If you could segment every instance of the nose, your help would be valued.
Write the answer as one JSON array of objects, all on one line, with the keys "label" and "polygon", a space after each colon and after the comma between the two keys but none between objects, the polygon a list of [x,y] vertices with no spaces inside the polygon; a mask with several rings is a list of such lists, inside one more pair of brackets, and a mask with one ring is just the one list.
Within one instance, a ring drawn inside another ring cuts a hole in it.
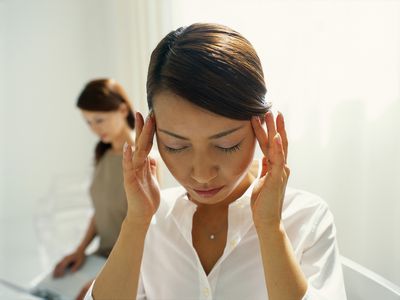
[{"label": "nose", "polygon": [[201,184],[205,184],[210,182],[215,178],[217,177],[219,168],[217,164],[216,164],[211,160],[206,158],[206,156],[198,156],[193,160],[191,172],[191,177],[197,182]]}]

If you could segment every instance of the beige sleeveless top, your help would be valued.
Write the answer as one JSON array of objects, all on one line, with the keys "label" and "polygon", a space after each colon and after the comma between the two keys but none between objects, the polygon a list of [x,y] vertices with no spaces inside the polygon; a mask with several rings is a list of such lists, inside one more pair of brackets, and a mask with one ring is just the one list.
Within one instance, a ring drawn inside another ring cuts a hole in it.
[{"label": "beige sleeveless top", "polygon": [[119,234],[121,225],[126,215],[127,207],[127,201],[123,183],[122,154],[116,154],[110,151],[107,151],[96,166],[90,192],[94,208],[94,215],[97,234],[100,238],[100,245],[97,254],[107,257],[111,251],[116,241]]}]

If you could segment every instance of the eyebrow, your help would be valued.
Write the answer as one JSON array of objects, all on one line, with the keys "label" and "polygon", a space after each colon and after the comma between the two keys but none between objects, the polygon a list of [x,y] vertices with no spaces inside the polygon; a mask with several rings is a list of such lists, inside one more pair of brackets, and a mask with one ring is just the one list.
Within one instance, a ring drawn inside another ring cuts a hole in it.
[{"label": "eyebrow", "polygon": [[[223,132],[218,133],[209,137],[209,139],[217,139],[228,135],[244,127],[242,126],[240,126]],[[159,131],[174,137],[179,139],[186,140],[186,141],[190,139],[176,134],[167,130],[162,129],[158,128]]]}]

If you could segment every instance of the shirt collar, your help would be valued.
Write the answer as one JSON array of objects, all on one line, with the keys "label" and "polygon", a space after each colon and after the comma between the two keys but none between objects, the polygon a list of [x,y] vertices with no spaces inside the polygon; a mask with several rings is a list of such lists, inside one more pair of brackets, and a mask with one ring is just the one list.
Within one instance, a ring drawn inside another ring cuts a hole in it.
[{"label": "shirt collar", "polygon": [[[182,191],[175,200],[170,207],[169,211],[167,212],[167,216],[172,215],[180,226],[188,226],[190,223],[190,229],[191,227],[193,214],[196,211],[197,205],[191,201],[189,199],[186,191],[179,190]],[[250,205],[250,201],[252,192],[257,181],[257,177],[243,194],[236,200],[232,202],[229,206],[229,210],[231,211],[239,209],[239,210],[248,209]]]}]

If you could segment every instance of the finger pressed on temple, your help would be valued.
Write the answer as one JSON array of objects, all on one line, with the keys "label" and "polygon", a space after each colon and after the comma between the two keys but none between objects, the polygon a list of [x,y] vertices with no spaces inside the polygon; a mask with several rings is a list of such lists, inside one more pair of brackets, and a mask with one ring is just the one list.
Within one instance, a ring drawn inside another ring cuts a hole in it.
[{"label": "finger pressed on temple", "polygon": [[138,112],[136,112],[135,117],[136,117],[135,122],[135,146],[139,145],[138,144],[139,139],[144,125],[144,120],[142,114]]},{"label": "finger pressed on temple", "polygon": [[153,119],[150,115],[146,120],[140,137],[137,145],[139,150],[144,150],[144,151],[149,153],[151,149],[153,143],[154,131],[155,133],[154,127],[154,123]]},{"label": "finger pressed on temple", "polygon": [[283,151],[284,149],[285,157],[285,161],[287,158],[288,146],[288,142],[287,135],[285,127],[284,118],[282,114],[283,113],[279,113],[276,119],[277,129],[278,133],[279,133],[282,139]]},{"label": "finger pressed on temple", "polygon": [[259,145],[265,157],[266,155],[267,157],[268,150],[267,152],[268,144],[268,136],[266,131],[261,122],[260,118],[258,117],[253,117],[252,120],[252,125]]},{"label": "finger pressed on temple", "polygon": [[275,123],[274,117],[272,112],[270,111],[268,111],[265,116],[267,129],[268,136],[272,138],[269,139],[269,147],[273,148],[273,138],[271,137],[275,137],[276,133],[277,133]]}]

